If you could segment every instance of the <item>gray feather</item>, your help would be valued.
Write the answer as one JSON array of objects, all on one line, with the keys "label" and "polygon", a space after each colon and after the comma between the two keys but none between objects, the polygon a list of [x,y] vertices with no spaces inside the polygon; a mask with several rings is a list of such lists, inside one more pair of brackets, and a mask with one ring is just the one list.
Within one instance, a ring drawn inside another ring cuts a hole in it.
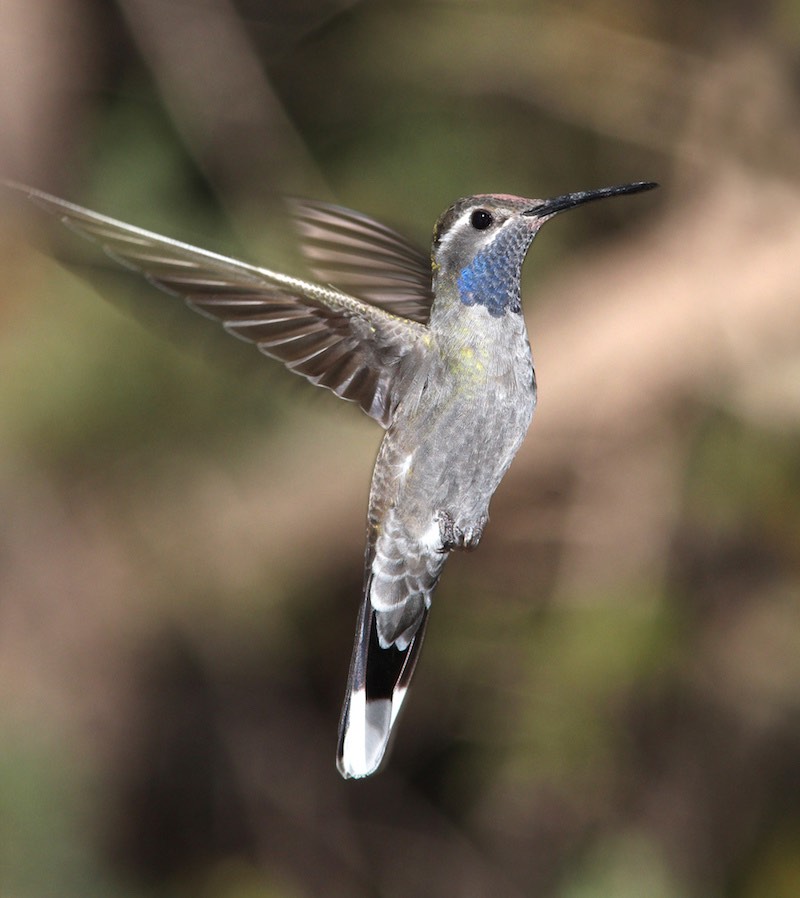
[{"label": "gray feather", "polygon": [[121,264],[139,272],[160,289],[183,298],[191,308],[220,322],[231,334],[255,344],[260,351],[283,362],[291,370],[355,403],[385,427],[390,424],[399,396],[396,382],[421,350],[419,344],[426,331],[423,326],[335,289],[307,282],[208,251],[112,219],[31,188],[15,186],[81,236],[98,243],[109,256]]}]

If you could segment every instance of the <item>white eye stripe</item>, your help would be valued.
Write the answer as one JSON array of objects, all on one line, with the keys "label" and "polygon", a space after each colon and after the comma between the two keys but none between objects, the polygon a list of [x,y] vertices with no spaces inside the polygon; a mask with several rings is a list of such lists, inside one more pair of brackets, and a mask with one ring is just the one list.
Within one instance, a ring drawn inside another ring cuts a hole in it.
[{"label": "white eye stripe", "polygon": [[440,236],[437,252],[440,256],[443,251],[446,252],[449,245],[456,237],[466,231],[472,234],[474,238],[480,238],[483,242],[487,243],[494,239],[501,229],[506,225],[510,218],[498,217],[498,213],[494,211],[490,212],[494,219],[494,225],[482,231],[475,228],[472,224],[471,217],[476,210],[484,208],[483,206],[471,206],[462,213],[445,233]]}]

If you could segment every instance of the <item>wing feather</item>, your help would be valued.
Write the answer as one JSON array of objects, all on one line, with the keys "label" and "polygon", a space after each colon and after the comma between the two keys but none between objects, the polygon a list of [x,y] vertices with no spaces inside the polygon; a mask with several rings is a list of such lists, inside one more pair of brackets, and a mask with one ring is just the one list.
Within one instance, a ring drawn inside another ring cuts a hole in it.
[{"label": "wing feather", "polygon": [[388,428],[398,399],[396,385],[399,374],[423,354],[427,328],[402,314],[403,302],[380,308],[334,288],[311,283],[207,251],[115,220],[31,188],[10,183],[81,236],[98,243],[113,260],[136,271],[160,289],[183,298],[192,309],[221,323],[230,334],[255,344],[260,351],[283,362],[287,367],[347,400],[358,403],[365,412]]},{"label": "wing feather", "polygon": [[433,299],[430,257],[403,236],[372,218],[342,207],[321,202],[295,199],[289,203],[296,227],[301,237],[304,255],[315,277],[347,291],[394,314],[425,324],[428,320]]}]

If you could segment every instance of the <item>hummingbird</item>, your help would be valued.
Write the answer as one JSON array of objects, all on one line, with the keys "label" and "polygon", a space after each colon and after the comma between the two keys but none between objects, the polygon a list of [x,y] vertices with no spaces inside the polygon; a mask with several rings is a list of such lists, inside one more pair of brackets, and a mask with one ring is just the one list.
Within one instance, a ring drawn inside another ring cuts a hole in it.
[{"label": "hummingbird", "polygon": [[368,505],[363,589],[339,730],[337,768],[344,778],[366,778],[382,767],[419,655],[435,588],[450,552],[477,548],[488,521],[490,501],[527,433],[538,397],[533,362],[521,305],[520,276],[525,256],[541,226],[560,212],[599,199],[651,190],[655,182],[638,182],[540,199],[486,193],[459,199],[442,214],[435,225],[430,256],[398,233],[366,215],[320,201],[292,200],[288,205],[316,284],[231,258],[126,224],[29,187],[11,184],[78,234],[95,242],[115,261],[142,274],[153,285],[184,300],[190,308],[221,323],[224,329],[311,381],[356,404],[386,430],[375,463]]}]

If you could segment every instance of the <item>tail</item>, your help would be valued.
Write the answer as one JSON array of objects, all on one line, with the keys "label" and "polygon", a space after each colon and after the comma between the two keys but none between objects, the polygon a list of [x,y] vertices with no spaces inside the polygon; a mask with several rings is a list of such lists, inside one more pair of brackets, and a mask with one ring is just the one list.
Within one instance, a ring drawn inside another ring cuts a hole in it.
[{"label": "tail", "polygon": [[358,620],[345,700],[340,723],[337,767],[344,778],[360,778],[369,776],[378,771],[387,754],[395,724],[415,668],[422,644],[428,617],[428,608],[424,606],[419,623],[414,633],[401,650],[395,643],[383,649],[379,641],[376,614],[370,599],[370,584],[368,580]]}]

